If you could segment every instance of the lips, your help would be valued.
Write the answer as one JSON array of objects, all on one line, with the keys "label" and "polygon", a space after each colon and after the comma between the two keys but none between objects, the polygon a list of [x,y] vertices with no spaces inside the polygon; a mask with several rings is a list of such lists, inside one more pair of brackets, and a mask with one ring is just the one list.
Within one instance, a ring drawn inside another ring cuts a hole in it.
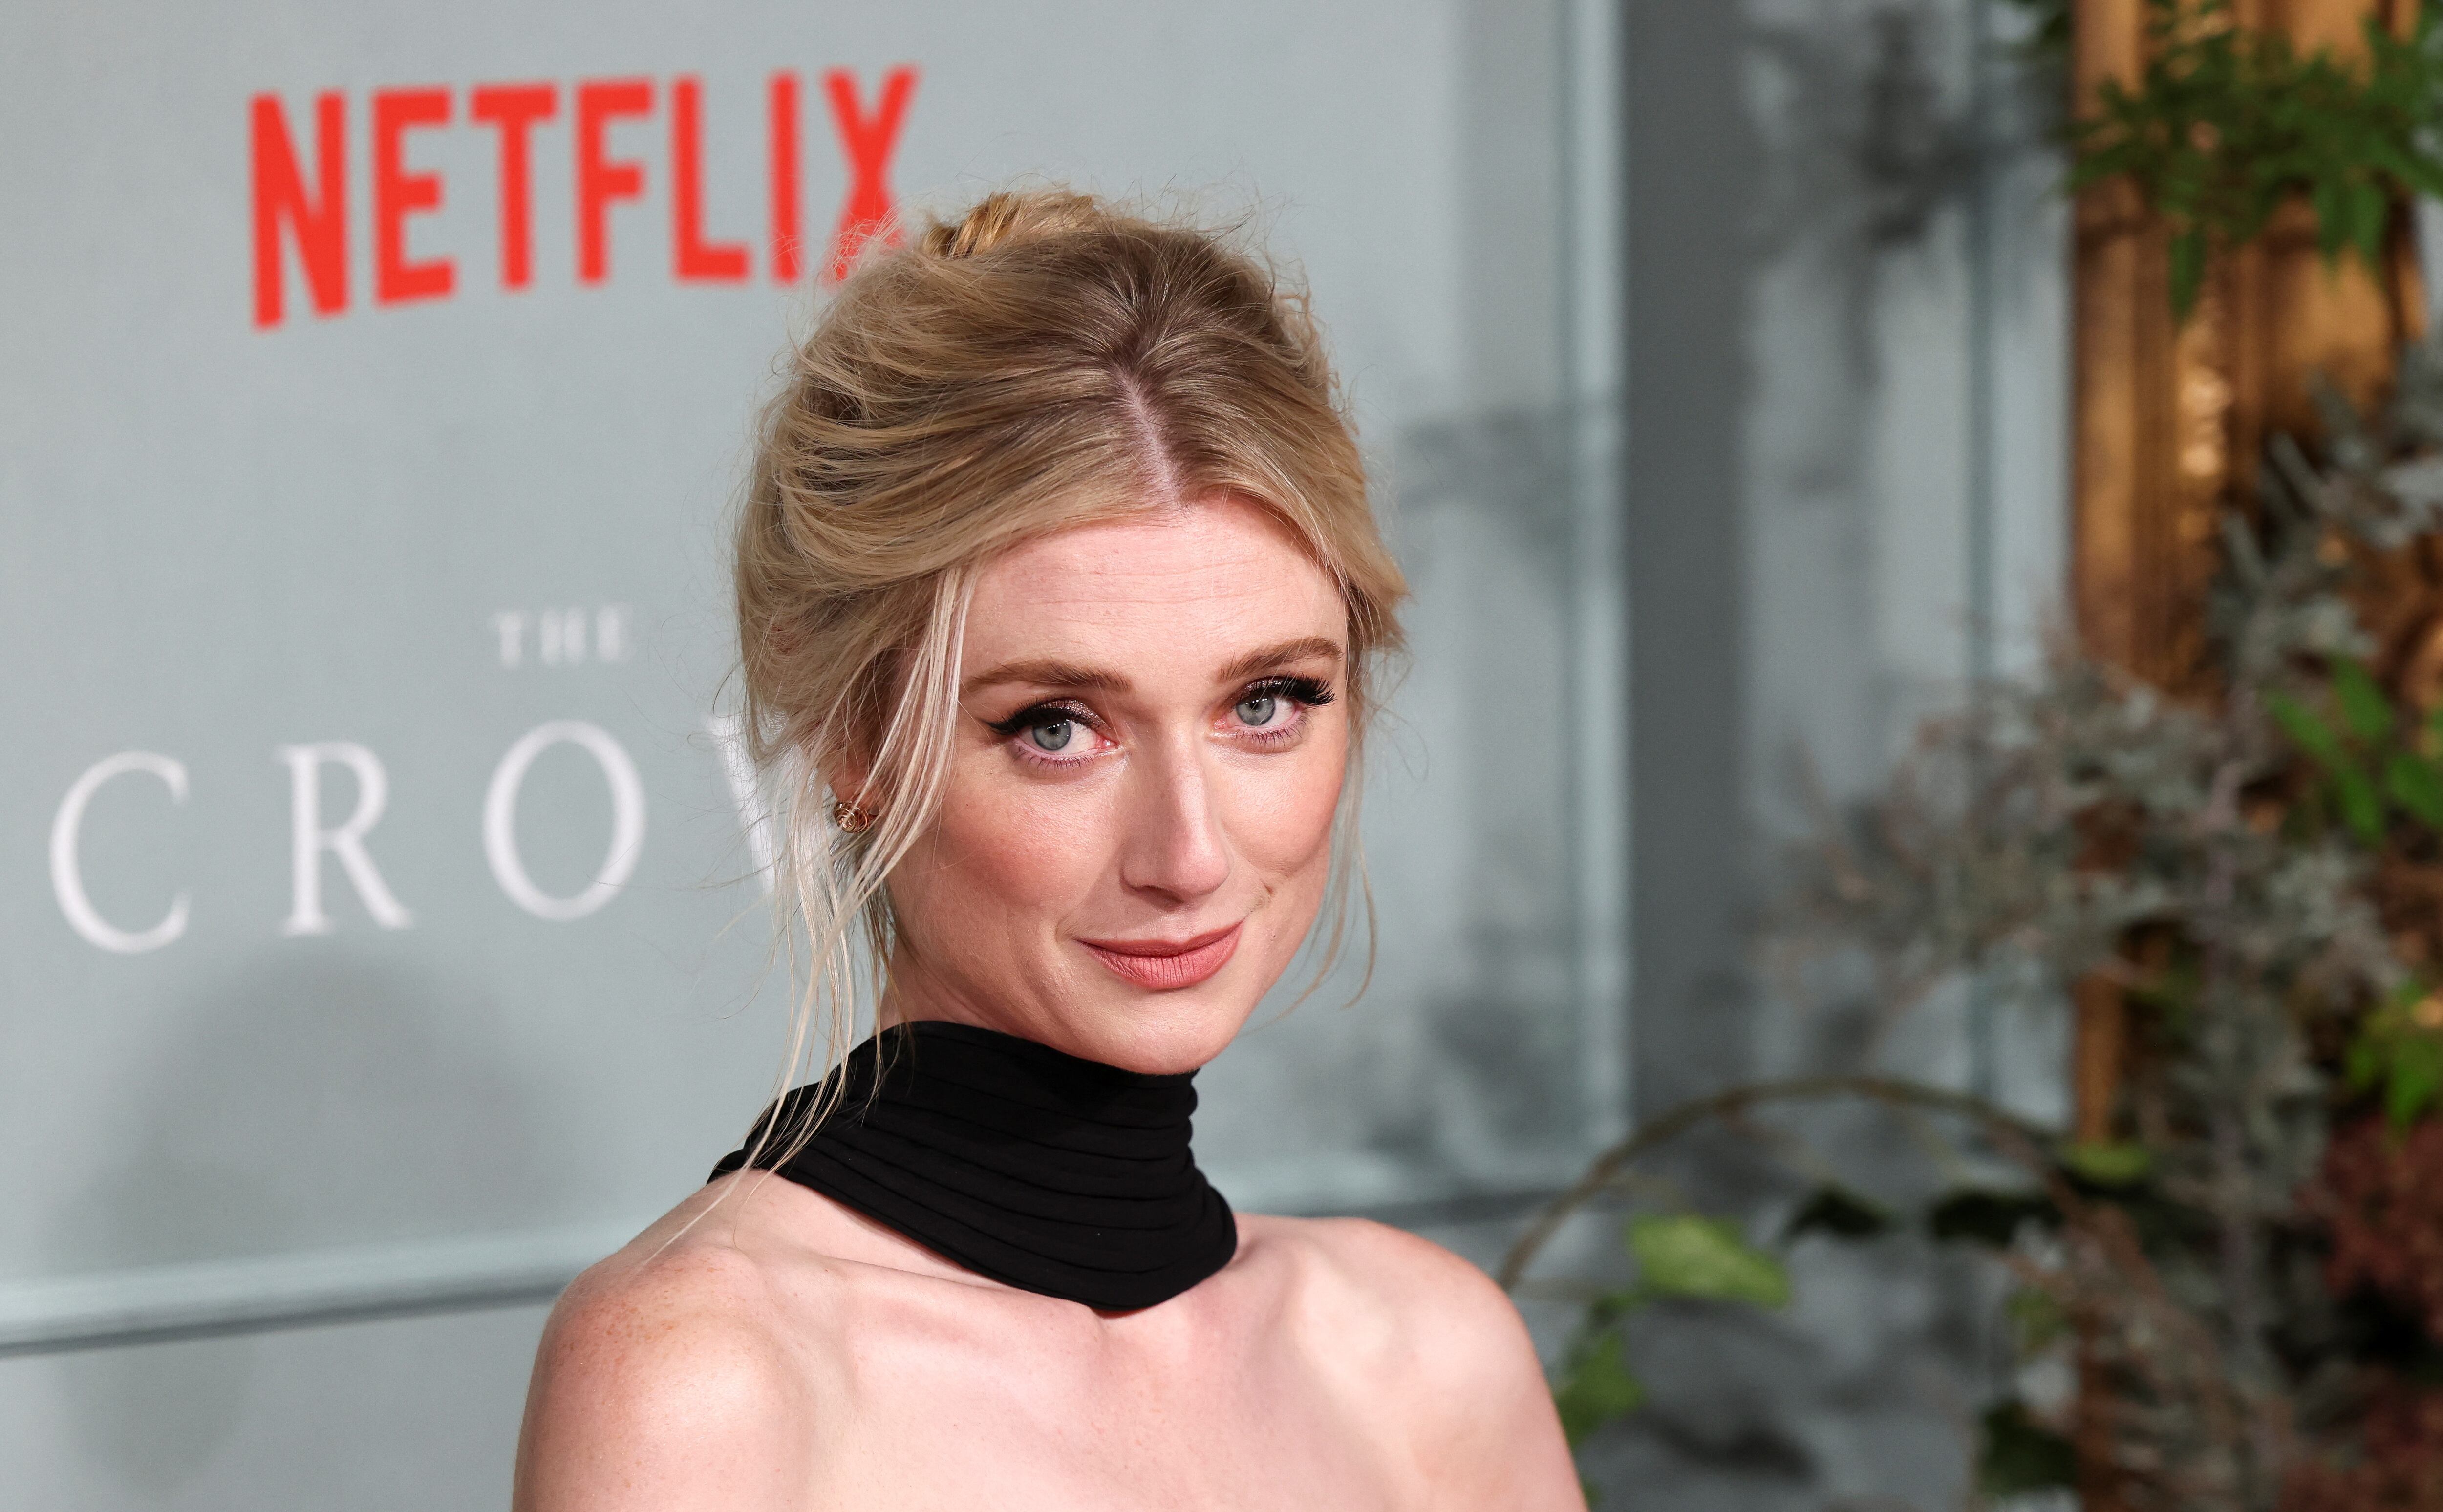
[{"label": "lips", "polygon": [[1084,948],[1114,975],[1135,986],[1157,992],[1176,991],[1199,985],[1220,972],[1235,952],[1243,925],[1237,924],[1181,941],[1141,940],[1080,940]]}]

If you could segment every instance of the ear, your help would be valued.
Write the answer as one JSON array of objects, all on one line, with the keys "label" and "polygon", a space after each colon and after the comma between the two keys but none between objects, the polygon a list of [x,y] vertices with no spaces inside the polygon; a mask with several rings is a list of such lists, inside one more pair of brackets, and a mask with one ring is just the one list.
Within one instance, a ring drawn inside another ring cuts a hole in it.
[{"label": "ear", "polygon": [[869,764],[863,760],[843,757],[836,760],[823,775],[823,784],[832,801],[867,804],[867,789],[871,774]]},{"label": "ear", "polygon": [[874,755],[867,739],[836,739],[819,743],[832,746],[829,750],[801,749],[807,765],[815,768],[815,774],[820,780],[822,792],[810,795],[827,802],[858,802],[870,807],[868,789],[872,779]]}]

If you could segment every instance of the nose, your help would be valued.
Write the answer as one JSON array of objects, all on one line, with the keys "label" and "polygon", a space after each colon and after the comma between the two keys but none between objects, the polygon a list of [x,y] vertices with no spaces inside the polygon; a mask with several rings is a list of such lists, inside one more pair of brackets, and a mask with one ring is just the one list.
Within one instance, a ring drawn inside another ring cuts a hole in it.
[{"label": "nose", "polygon": [[1132,792],[1119,858],[1121,882],[1130,890],[1168,905],[1196,902],[1219,889],[1231,872],[1231,860],[1211,779],[1198,752],[1180,749],[1136,763],[1130,773]]}]

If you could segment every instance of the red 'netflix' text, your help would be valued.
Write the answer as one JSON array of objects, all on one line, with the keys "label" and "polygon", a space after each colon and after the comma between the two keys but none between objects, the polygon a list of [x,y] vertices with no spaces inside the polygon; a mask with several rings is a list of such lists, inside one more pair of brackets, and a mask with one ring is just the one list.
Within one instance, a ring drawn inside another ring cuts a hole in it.
[{"label": "red 'netflix' text", "polygon": [[[612,127],[665,121],[667,151],[655,172],[665,179],[672,278],[681,282],[739,283],[750,279],[757,250],[749,238],[707,226],[703,159],[707,100],[699,78],[681,74],[665,82],[647,77],[476,84],[463,92],[464,124],[493,136],[498,200],[497,277],[505,291],[533,284],[538,127],[566,120],[569,130],[576,277],[580,284],[600,284],[612,277],[612,216],[653,193],[647,159],[616,151]],[[293,117],[276,93],[258,94],[249,104],[254,325],[278,327],[288,308],[288,249],[293,246],[307,302],[320,317],[342,313],[350,304],[349,100],[342,91],[327,89]],[[443,174],[412,166],[416,134],[459,127],[462,95],[448,87],[376,88],[364,102],[373,182],[363,199],[373,254],[372,301],[380,305],[446,299],[458,290],[463,271],[454,256],[411,257],[409,225],[444,205]],[[889,70],[869,99],[850,70],[830,69],[821,81],[834,136],[848,170],[848,188],[819,267],[826,280],[843,278],[869,237],[895,235],[890,170],[918,78],[914,67]],[[801,217],[801,105],[799,75],[786,69],[768,76],[763,100],[767,174],[761,261],[774,283],[796,283],[804,272]]]}]

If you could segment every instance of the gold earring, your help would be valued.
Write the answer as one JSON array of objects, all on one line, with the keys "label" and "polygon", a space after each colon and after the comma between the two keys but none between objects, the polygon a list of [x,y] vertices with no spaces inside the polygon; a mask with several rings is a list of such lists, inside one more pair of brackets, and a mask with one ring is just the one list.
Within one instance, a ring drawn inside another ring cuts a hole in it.
[{"label": "gold earring", "polygon": [[840,800],[835,803],[832,812],[836,825],[846,834],[853,835],[863,833],[873,822],[873,815],[854,801]]}]

